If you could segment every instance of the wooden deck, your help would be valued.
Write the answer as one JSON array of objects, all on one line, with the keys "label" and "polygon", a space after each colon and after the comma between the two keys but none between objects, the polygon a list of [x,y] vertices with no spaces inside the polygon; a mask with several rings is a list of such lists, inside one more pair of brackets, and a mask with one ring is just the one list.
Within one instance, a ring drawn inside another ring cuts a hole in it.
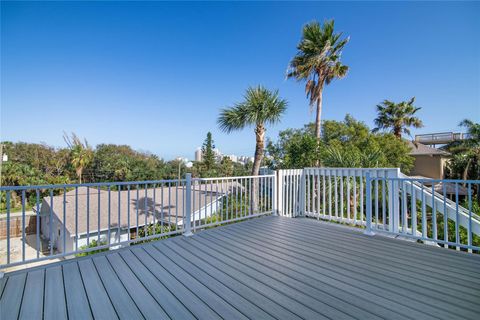
[{"label": "wooden deck", "polygon": [[350,229],[309,219],[295,219],[272,217],[265,217],[200,232],[188,238],[182,236],[40,267],[10,273],[0,280],[0,316],[1,320],[14,319],[137,319],[327,319],[480,319],[480,257],[463,253],[379,236],[369,237]]}]

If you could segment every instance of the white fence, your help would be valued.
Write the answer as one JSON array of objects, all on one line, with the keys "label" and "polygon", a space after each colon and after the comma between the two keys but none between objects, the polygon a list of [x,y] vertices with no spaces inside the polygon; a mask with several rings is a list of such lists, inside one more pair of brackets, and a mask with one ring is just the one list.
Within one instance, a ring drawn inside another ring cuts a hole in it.
[{"label": "white fence", "polygon": [[[3,209],[0,230],[5,239],[0,258],[0,268],[55,258],[61,258],[100,250],[113,249],[133,243],[182,234],[187,236],[199,230],[218,225],[269,214],[275,214],[287,217],[306,217],[353,225],[364,228],[368,234],[385,233],[396,236],[402,236],[427,243],[476,252],[480,251],[480,219],[478,212],[480,205],[480,181],[415,179],[405,176],[396,168],[307,168],[303,169],[279,170],[271,175],[194,179],[187,173],[186,179],[130,182],[61,185],[0,187],[0,198]],[[21,218],[21,236],[12,233],[12,225],[15,218],[15,226]],[[36,214],[26,214],[33,210]]]},{"label": "white fence", "polygon": [[480,181],[418,179],[405,176],[396,168],[306,168],[294,170],[279,170],[277,179],[279,192],[278,215],[290,217],[308,217],[365,227],[368,234],[379,233],[386,233],[396,236],[401,236],[431,244],[477,252],[480,250],[480,217],[474,210],[480,208]]}]

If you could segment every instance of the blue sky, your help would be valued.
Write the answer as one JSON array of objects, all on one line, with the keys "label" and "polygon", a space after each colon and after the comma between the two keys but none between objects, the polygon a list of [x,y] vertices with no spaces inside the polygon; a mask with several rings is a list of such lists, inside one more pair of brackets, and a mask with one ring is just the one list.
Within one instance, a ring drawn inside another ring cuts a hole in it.
[{"label": "blue sky", "polygon": [[467,117],[480,122],[480,4],[465,2],[454,3],[330,2],[308,3],[237,2],[233,3],[89,2],[85,3],[65,2],[1,2],[1,140],[43,142],[56,146],[64,146],[62,131],[74,131],[94,145],[101,143],[129,144],[135,149],[149,151],[167,159],[182,156],[192,158],[195,148],[201,144],[208,130],[212,132],[217,146],[225,153],[252,155],[254,150],[253,128],[228,135],[217,130],[216,119],[220,108],[241,100],[244,90],[250,85],[262,84],[272,89],[279,89],[280,95],[289,101],[289,108],[280,125],[268,129],[267,135],[274,138],[281,129],[297,127],[314,120],[314,114],[310,113],[302,84],[285,80],[285,70],[295,51],[305,22],[335,18],[337,30],[350,36],[351,40],[344,50],[343,62],[351,67],[347,78],[334,82],[324,92],[324,119],[342,120],[347,112],[371,126],[375,115],[375,105],[384,99],[399,101],[415,96],[425,125],[419,132],[456,130],[458,122]]}]

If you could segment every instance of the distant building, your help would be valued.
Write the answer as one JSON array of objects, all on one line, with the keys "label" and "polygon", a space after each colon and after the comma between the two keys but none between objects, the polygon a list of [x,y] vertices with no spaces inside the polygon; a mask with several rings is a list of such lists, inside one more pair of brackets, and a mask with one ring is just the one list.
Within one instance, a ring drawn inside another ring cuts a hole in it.
[{"label": "distant building", "polygon": [[444,169],[447,162],[450,156],[449,153],[439,149],[427,146],[421,143],[408,141],[408,143],[411,149],[410,155],[414,157],[415,161],[414,166],[410,172],[409,176],[418,176],[435,179],[444,179]]},{"label": "distant building", "polygon": [[202,160],[202,150],[201,148],[197,148],[195,152],[195,161],[197,162],[201,162]]}]

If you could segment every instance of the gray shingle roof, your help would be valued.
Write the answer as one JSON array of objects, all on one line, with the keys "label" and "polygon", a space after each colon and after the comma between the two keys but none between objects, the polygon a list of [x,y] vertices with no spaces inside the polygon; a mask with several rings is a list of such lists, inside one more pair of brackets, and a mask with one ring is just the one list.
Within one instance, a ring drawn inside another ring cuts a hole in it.
[{"label": "gray shingle roof", "polygon": [[411,149],[411,151],[410,155],[414,156],[417,155],[436,155],[447,156],[451,155],[448,152],[435,148],[427,146],[423,144],[417,142],[407,141],[408,144]]}]

